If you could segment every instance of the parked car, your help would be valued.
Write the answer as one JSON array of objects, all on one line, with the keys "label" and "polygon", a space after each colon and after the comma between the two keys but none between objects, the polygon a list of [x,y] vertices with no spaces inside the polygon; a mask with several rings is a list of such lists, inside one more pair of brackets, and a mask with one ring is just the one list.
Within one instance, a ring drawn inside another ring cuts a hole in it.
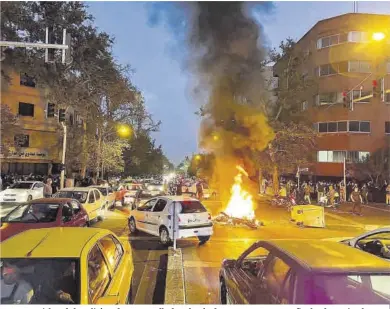
[{"label": "parked car", "polygon": [[[108,230],[93,228],[79,228],[73,227],[63,228],[59,227],[29,230],[9,238],[0,244],[2,275],[16,266],[20,271],[23,280],[30,289],[25,291],[28,296],[26,302],[30,304],[62,304],[66,303],[79,304],[122,304],[130,302],[130,290],[133,268],[131,249],[128,242],[121,242],[115,234]],[[11,298],[8,303],[16,303],[15,299]]]},{"label": "parked car", "polygon": [[14,202],[19,203],[26,202],[30,201],[34,199],[42,198],[44,197],[43,193],[44,183],[39,181],[20,181],[22,182],[17,182],[10,186],[5,190],[0,192],[0,202]]},{"label": "parked car", "polygon": [[159,196],[159,194],[152,191],[153,192],[149,191],[141,190],[139,192],[138,190],[133,201],[132,205],[135,204],[136,206],[140,206],[144,204],[146,202],[155,197]]},{"label": "parked car", "polygon": [[98,189],[102,195],[105,202],[105,209],[109,209],[113,207],[115,204],[115,198],[116,194],[114,192],[111,187],[107,186],[90,186],[90,187]]},{"label": "parked car", "polygon": [[[139,230],[155,236],[159,236],[162,244],[167,245],[171,244],[173,239],[173,227],[178,225],[176,239],[180,239],[192,237],[197,237],[201,243],[207,242],[213,233],[213,225],[211,220],[211,216],[201,202],[195,199],[182,196],[165,196],[163,197],[156,197],[149,200],[140,206],[134,205],[130,213],[128,224],[131,233],[135,233]],[[178,214],[173,217],[173,208]],[[176,222],[173,221],[176,216]]]},{"label": "parked car", "polygon": [[351,239],[336,239],[340,241],[340,242],[374,255],[386,259],[390,261],[390,227],[385,227],[377,229],[365,233]]},{"label": "parked car", "polygon": [[12,236],[24,231],[31,229],[47,228],[59,226],[60,227],[83,227],[88,226],[88,216],[86,211],[77,200],[66,198],[46,198],[32,201],[28,203],[24,203],[20,205],[1,219],[0,236],[0,241],[3,241]]},{"label": "parked car", "polygon": [[337,242],[318,240],[298,240],[282,240],[260,241],[255,243],[236,260],[228,259],[223,261],[219,276],[220,280],[220,298],[222,304],[354,304],[390,304],[390,263],[373,255],[352,248]]},{"label": "parked car", "polygon": [[78,200],[82,204],[83,208],[87,211],[88,215],[90,221],[96,220],[103,220],[106,208],[105,200],[99,190],[95,188],[91,187],[71,187],[62,189],[56,193],[55,197],[62,198],[70,198]]}]

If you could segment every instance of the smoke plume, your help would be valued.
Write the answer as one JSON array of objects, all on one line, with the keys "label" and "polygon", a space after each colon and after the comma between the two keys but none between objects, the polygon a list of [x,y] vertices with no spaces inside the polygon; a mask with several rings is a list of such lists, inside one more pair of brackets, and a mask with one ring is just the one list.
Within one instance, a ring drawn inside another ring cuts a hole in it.
[{"label": "smoke plume", "polygon": [[[189,48],[188,67],[194,78],[194,90],[195,98],[202,106],[202,118],[200,132],[200,147],[215,154],[217,163],[214,177],[223,192],[228,192],[237,171],[235,167],[239,163],[250,170],[253,164],[253,153],[263,150],[273,138],[273,131],[269,126],[266,118],[262,112],[263,102],[267,95],[263,73],[265,56],[264,41],[261,34],[261,27],[250,14],[253,10],[253,3],[251,8],[242,2],[210,2],[206,1],[182,3],[176,7],[174,20],[169,20],[170,24],[182,25],[186,33],[186,37]],[[270,7],[269,3],[262,3],[255,7],[264,6],[265,11]],[[178,10],[185,12],[180,16],[187,19],[180,21],[177,14]]]}]

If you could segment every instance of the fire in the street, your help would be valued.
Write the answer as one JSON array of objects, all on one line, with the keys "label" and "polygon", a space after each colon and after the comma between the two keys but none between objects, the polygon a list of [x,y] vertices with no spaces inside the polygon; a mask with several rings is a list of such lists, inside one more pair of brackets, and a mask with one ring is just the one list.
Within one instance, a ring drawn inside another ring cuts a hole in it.
[{"label": "fire in the street", "polygon": [[240,166],[235,166],[238,170],[238,174],[234,177],[234,183],[231,189],[231,196],[226,208],[225,213],[230,216],[236,218],[240,218],[250,220],[254,220],[255,216],[253,208],[253,203],[252,196],[246,191],[242,188],[243,178],[242,180],[243,175],[248,176],[247,172]]}]

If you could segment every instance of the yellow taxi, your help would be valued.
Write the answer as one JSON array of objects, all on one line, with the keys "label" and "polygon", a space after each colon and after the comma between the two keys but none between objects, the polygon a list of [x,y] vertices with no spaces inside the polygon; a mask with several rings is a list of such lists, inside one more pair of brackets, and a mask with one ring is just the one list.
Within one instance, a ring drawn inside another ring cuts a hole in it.
[{"label": "yellow taxi", "polygon": [[130,291],[133,271],[133,265],[130,244],[121,242],[116,235],[108,230],[93,228],[64,227],[29,230],[11,237],[0,244],[1,260],[1,304],[124,304],[130,302],[131,295]]}]

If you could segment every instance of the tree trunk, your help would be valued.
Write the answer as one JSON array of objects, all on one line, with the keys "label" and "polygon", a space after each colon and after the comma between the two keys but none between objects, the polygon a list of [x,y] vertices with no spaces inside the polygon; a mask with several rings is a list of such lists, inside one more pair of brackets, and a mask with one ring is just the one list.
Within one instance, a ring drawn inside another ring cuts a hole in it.
[{"label": "tree trunk", "polygon": [[274,163],[273,170],[273,186],[274,194],[278,194],[279,192],[279,170],[277,165],[275,164]]},{"label": "tree trunk", "polygon": [[83,121],[83,138],[82,149],[82,153],[81,172],[81,177],[84,178],[86,177],[87,161],[87,130],[86,123],[87,122]]}]

